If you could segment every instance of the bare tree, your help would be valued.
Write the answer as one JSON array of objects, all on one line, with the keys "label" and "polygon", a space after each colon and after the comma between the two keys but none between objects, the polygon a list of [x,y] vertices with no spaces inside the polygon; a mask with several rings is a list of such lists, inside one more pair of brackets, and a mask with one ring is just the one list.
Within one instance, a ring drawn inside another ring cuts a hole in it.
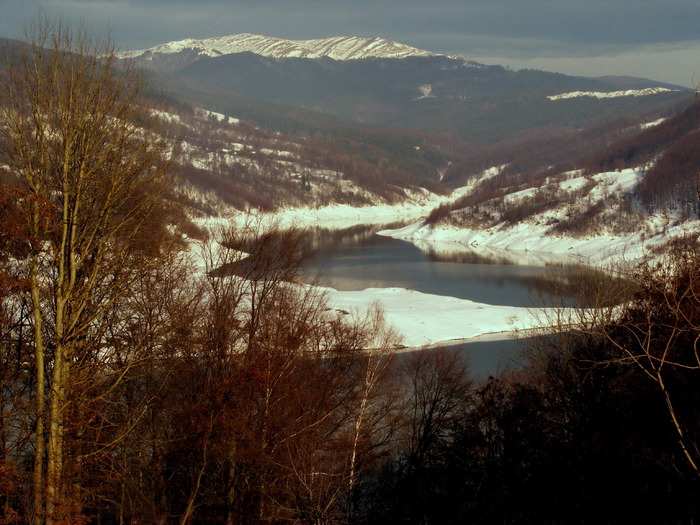
[{"label": "bare tree", "polygon": [[31,290],[37,384],[37,420],[35,437],[34,498],[34,523],[50,523],[80,512],[79,485],[68,480],[67,473],[79,471],[79,457],[71,453],[68,417],[79,413],[80,380],[91,379],[80,371],[82,366],[110,359],[104,338],[111,312],[147,268],[156,264],[162,248],[155,233],[162,232],[162,198],[165,181],[162,153],[142,126],[149,114],[139,95],[140,83],[133,71],[116,67],[112,44],[93,41],[86,32],[42,21],[27,31],[31,46],[19,64],[8,64],[8,82],[3,86],[0,113],[3,122],[1,155],[16,183],[28,192],[22,208],[29,228],[30,255],[25,259]]},{"label": "bare tree", "polygon": [[398,411],[402,419],[396,437],[398,450],[392,467],[393,477],[386,496],[389,502],[387,508],[392,520],[419,519],[432,522],[430,502],[441,489],[441,472],[444,468],[445,450],[449,448],[455,431],[469,412],[472,405],[473,390],[468,368],[468,362],[459,351],[451,351],[443,348],[421,350],[400,358],[399,369],[401,384],[401,404]]},{"label": "bare tree", "polygon": [[624,308],[620,315],[598,325],[598,330],[619,354],[617,361],[634,364],[656,385],[662,396],[683,457],[694,477],[700,478],[700,449],[698,444],[699,432],[697,407],[688,405],[684,401],[693,391],[700,372],[700,254],[696,240],[686,239],[672,246],[670,253],[655,263],[645,263],[632,276],[638,287],[638,293]]},{"label": "bare tree", "polygon": [[[660,393],[678,449],[693,478],[700,479],[700,459],[698,413],[696,405],[689,401],[697,395],[696,383],[700,369],[700,251],[696,237],[691,236],[673,241],[667,251],[637,265],[610,269],[620,280],[620,293],[611,295],[609,285],[593,285],[587,295],[598,298],[593,302],[595,307],[561,310],[547,320],[547,327],[541,331],[548,336],[528,347],[528,359],[536,372],[545,374],[549,379],[567,382],[569,386],[561,385],[558,396],[562,404],[576,411],[579,405],[573,385],[583,386],[577,379],[583,367],[634,366]],[[590,355],[584,358],[579,355],[582,347],[590,349]]]},{"label": "bare tree", "polygon": [[457,351],[451,351],[444,348],[417,351],[407,357],[402,368],[406,383],[406,407],[407,421],[404,439],[405,443],[407,466],[409,473],[420,468],[433,457],[436,448],[468,409],[472,390],[472,386],[467,359]]}]

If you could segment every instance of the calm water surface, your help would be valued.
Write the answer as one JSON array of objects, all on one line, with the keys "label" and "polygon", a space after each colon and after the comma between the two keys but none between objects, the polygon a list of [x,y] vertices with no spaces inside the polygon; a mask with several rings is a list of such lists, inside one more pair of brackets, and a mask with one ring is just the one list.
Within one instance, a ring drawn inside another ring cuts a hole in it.
[{"label": "calm water surface", "polygon": [[[561,260],[548,263],[541,260],[536,264],[515,264],[520,261],[510,254],[496,255],[492,252],[487,255],[475,249],[443,243],[418,247],[411,243],[376,235],[375,232],[388,227],[358,226],[347,230],[337,231],[318,229],[309,234],[308,249],[314,253],[305,270],[308,280],[319,277],[321,284],[340,290],[362,290],[368,288],[403,287],[426,293],[449,296],[488,304],[525,307],[582,304],[578,298],[591,281],[600,281],[602,274],[576,265],[562,265]],[[508,368],[522,367],[521,351],[524,341],[507,340],[491,342],[475,342],[451,346],[469,355],[472,372],[476,378],[482,379]]]},{"label": "calm water surface", "polygon": [[514,264],[503,257],[487,257],[466,247],[451,250],[449,244],[421,249],[411,243],[374,234],[378,227],[359,227],[341,232],[316,231],[310,244],[316,252],[307,265],[306,274],[309,279],[317,275],[321,277],[321,284],[340,290],[362,290],[368,288],[399,287],[412,289],[425,293],[449,296],[487,304],[526,307],[547,305],[572,304],[575,290],[582,278],[592,276],[592,272],[579,266]]}]

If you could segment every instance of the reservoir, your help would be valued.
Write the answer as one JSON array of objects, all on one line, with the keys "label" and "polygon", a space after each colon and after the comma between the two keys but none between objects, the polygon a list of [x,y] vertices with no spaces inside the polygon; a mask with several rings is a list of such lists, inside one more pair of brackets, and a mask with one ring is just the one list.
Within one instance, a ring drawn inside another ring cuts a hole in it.
[{"label": "reservoir", "polygon": [[494,305],[532,307],[584,304],[591,303],[582,292],[591,287],[587,284],[601,279],[601,272],[582,267],[571,259],[525,254],[496,253],[453,243],[424,244],[420,247],[408,242],[375,234],[385,227],[371,226],[358,226],[350,229],[334,231],[318,229],[310,233],[308,249],[313,253],[305,268],[305,274],[308,281],[318,276],[321,285],[341,290],[357,290],[392,287],[407,288],[424,293],[454,297]]},{"label": "reservoir", "polygon": [[[493,251],[447,243],[417,245],[375,234],[388,226],[358,226],[345,230],[330,230],[318,229],[310,231],[306,247],[312,255],[305,267],[305,276],[308,281],[318,278],[319,284],[341,290],[362,290],[368,288],[402,287],[430,294],[449,296],[486,304],[525,307],[589,305],[596,301],[583,293],[599,286],[592,285],[610,280],[601,272],[582,267],[569,259],[530,254],[493,253]],[[478,378],[484,378],[507,367],[516,368],[522,364],[520,357],[521,342],[516,340],[477,342],[457,346],[470,356],[472,373]],[[605,288],[612,289],[616,287],[606,284]]]}]

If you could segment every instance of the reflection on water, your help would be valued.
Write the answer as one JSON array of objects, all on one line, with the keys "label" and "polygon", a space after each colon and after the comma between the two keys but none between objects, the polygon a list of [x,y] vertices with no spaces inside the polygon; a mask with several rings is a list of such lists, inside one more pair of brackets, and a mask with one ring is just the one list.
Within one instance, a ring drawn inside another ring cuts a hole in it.
[{"label": "reflection on water", "polygon": [[[536,344],[538,337],[520,339],[511,339],[499,341],[482,341],[442,346],[450,352],[458,352],[468,360],[470,376],[478,382],[485,380],[490,376],[495,377],[503,372],[523,369],[526,363],[525,356],[523,352],[530,345]],[[407,357],[410,353],[399,354],[400,359]]]},{"label": "reflection on water", "polygon": [[381,225],[358,225],[345,229],[330,229],[318,227],[306,229],[308,233],[304,249],[310,254],[315,254],[317,258],[321,258],[336,251],[339,248],[359,248],[383,243],[385,238],[377,235],[376,232],[388,229],[397,228],[403,226],[403,223],[392,223]]},{"label": "reflection on water", "polygon": [[450,249],[452,250],[439,249],[433,244],[423,242],[417,245],[429,260],[436,262],[454,262],[468,264],[493,264],[506,265],[519,264],[513,258],[502,254],[492,254],[482,251],[478,251],[472,247],[466,246],[461,250]]},{"label": "reflection on water", "polygon": [[514,370],[522,368],[524,364],[522,356],[522,351],[525,340],[507,340],[503,341],[479,342],[465,344],[457,347],[462,353],[466,355],[469,361],[470,371],[473,377],[478,380],[482,380],[491,376],[495,376],[506,370]]},{"label": "reflection on water", "polygon": [[[541,254],[499,252],[449,243],[432,244],[422,243],[419,247],[411,243],[375,235],[375,232],[389,226],[360,226],[343,231],[316,230],[311,232],[307,247],[316,251],[305,269],[308,279],[320,275],[322,284],[341,290],[362,290],[368,288],[398,287],[411,289],[426,293],[456,297],[489,304],[526,307],[580,304],[580,298],[588,291],[601,288],[600,283],[609,278],[603,273],[572,264],[570,258],[546,257]],[[583,305],[595,304],[594,299],[584,299]],[[606,282],[605,290],[616,290],[615,286]]]}]

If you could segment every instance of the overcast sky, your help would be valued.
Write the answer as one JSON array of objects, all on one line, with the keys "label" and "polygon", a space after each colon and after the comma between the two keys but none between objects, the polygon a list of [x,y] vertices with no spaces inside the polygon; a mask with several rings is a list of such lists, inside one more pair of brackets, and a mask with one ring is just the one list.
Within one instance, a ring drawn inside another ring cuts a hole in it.
[{"label": "overcast sky", "polygon": [[24,27],[42,12],[70,23],[84,22],[95,33],[110,33],[120,49],[142,49],[161,43],[190,37],[203,38],[248,32],[293,39],[305,39],[347,35],[370,37],[378,36],[431,51],[462,56],[489,64],[499,64],[518,69],[527,67],[587,76],[614,74],[640,76],[690,87],[694,74],[696,83],[700,82],[700,0],[360,0],[348,1],[326,0],[0,0],[0,37],[22,38]]}]

